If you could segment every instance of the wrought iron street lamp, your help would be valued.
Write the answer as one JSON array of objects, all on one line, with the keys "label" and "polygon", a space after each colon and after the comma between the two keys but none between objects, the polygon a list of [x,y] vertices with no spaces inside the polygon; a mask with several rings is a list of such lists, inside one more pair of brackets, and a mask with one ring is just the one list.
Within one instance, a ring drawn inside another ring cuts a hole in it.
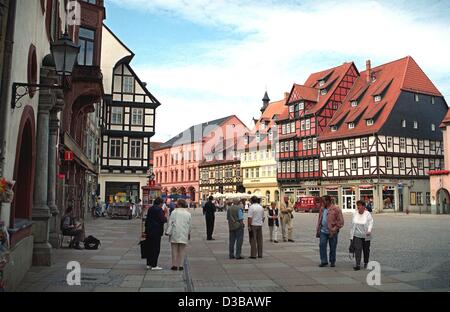
[{"label": "wrought iron street lamp", "polygon": [[[50,57],[58,75],[64,79],[64,77],[71,76],[80,50],[80,47],[74,43],[66,32],[59,40],[58,40],[50,45],[51,55],[46,56],[44,60]],[[15,109],[18,102],[21,99],[32,92],[40,90],[63,89],[63,85],[48,85],[24,83],[13,83],[12,87],[11,108]]]}]

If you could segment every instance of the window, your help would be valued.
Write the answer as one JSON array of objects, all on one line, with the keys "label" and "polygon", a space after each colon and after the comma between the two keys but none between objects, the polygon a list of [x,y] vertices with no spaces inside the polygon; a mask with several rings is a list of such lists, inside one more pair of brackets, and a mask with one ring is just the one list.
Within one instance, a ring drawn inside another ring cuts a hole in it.
[{"label": "window", "polygon": [[332,132],[336,132],[338,130],[337,126],[332,126],[331,129]]},{"label": "window", "polygon": [[405,150],[406,148],[406,139],[404,138],[400,138],[400,150]]},{"label": "window", "polygon": [[294,141],[290,141],[290,151],[294,151]]},{"label": "window", "polygon": [[281,142],[280,145],[280,152],[283,152],[281,153],[285,152],[285,142]]},{"label": "window", "polygon": [[277,173],[281,173],[282,171],[282,167],[280,162],[278,162],[277,167]]},{"label": "window", "polygon": [[303,161],[298,161],[298,172],[303,173]]},{"label": "window", "polygon": [[354,129],[355,128],[355,124],[353,123],[349,123],[348,126],[349,129]]},{"label": "window", "polygon": [[310,160],[309,163],[309,172],[314,172],[314,160]]},{"label": "window", "polygon": [[391,137],[387,137],[387,147],[388,149],[392,149],[393,138]]},{"label": "window", "polygon": [[430,206],[431,204],[431,194],[430,192],[426,192],[426,205]]},{"label": "window", "polygon": [[122,140],[120,139],[110,139],[110,158],[121,158],[122,154],[121,152],[122,144]]},{"label": "window", "polygon": [[121,107],[112,107],[111,110],[111,124],[122,124],[123,120],[123,108]]},{"label": "window", "polygon": [[351,104],[352,107],[357,107],[358,106],[358,102],[356,101],[352,101]]},{"label": "window", "polygon": [[401,169],[405,169],[405,158],[401,158],[403,157],[399,158],[399,168]]},{"label": "window", "polygon": [[319,161],[320,160],[316,159],[314,161],[314,166],[315,172],[318,172],[319,170]]},{"label": "window", "polygon": [[304,102],[300,102],[298,105],[299,109],[300,110],[304,110]]},{"label": "window", "polygon": [[414,129],[418,129],[419,127],[418,122],[416,121],[414,121]]},{"label": "window", "polygon": [[420,140],[418,141],[419,149],[424,149],[424,141],[423,140]]},{"label": "window", "polygon": [[295,107],[292,105],[290,105],[289,108],[289,112],[292,113],[295,111]]},{"label": "window", "polygon": [[434,141],[430,141],[430,149],[431,151],[435,151],[436,149],[436,143]]},{"label": "window", "polygon": [[349,150],[353,151],[355,148],[355,141],[354,139],[350,139],[349,142]]},{"label": "window", "polygon": [[353,170],[357,170],[357,160],[356,158],[352,158],[351,161],[351,169]]},{"label": "window", "polygon": [[142,157],[142,141],[140,140],[136,140],[132,139],[131,141],[130,139],[130,157],[134,159],[141,159]]},{"label": "window", "polygon": [[378,95],[374,97],[374,101],[376,102],[380,102],[382,98],[381,95]]},{"label": "window", "polygon": [[435,104],[435,98],[433,95],[431,98],[431,104]]},{"label": "window", "polygon": [[314,149],[313,148],[313,144],[312,139],[308,139],[308,150]]},{"label": "window", "polygon": [[416,201],[417,199],[417,205],[423,205],[423,193],[421,192],[417,192],[417,193],[416,197],[417,195]]},{"label": "window", "polygon": [[132,111],[132,125],[143,125],[143,109],[141,108],[133,108]]},{"label": "window", "polygon": [[292,133],[291,132],[291,124],[287,124],[286,127],[286,134]]},{"label": "window", "polygon": [[366,149],[368,148],[368,139],[366,138],[362,138],[361,141],[361,148]]},{"label": "window", "polygon": [[313,149],[317,149],[317,138],[313,138]]},{"label": "window", "polygon": [[94,56],[95,31],[86,28],[80,27],[79,32],[79,42],[80,50],[78,56],[78,65],[85,66],[93,66]]},{"label": "window", "polygon": [[325,83],[325,81],[324,80],[320,80],[319,83],[319,85],[320,87],[324,85]]},{"label": "window", "polygon": [[282,134],[286,134],[286,124],[283,124],[282,127]]},{"label": "window", "polygon": [[328,169],[327,167],[329,173],[333,171],[334,169],[334,165],[332,160],[329,160],[327,164]]},{"label": "window", "polygon": [[366,121],[366,125],[368,126],[372,126],[374,124],[374,120],[373,119],[369,119]]},{"label": "window", "polygon": [[433,131],[434,132],[436,128],[435,125],[436,124],[431,124],[431,131]]},{"label": "window", "polygon": [[330,142],[328,143],[326,143],[326,153],[329,154],[331,153],[331,150],[332,146]]},{"label": "window", "polygon": [[434,159],[430,159],[429,162],[429,169],[431,170],[435,170],[435,161]]},{"label": "window", "polygon": [[415,94],[415,102],[419,102],[419,94]]},{"label": "window", "polygon": [[418,170],[419,169],[424,169],[424,165],[423,160],[424,159],[421,158],[417,159]]},{"label": "window", "polygon": [[291,161],[291,172],[294,173],[297,171],[294,169],[296,169],[295,166],[295,161]]},{"label": "window", "polygon": [[323,96],[327,94],[327,90],[326,89],[322,89],[320,92],[321,95]]},{"label": "window", "polygon": [[124,76],[123,79],[123,84],[122,89],[123,93],[133,93],[134,91],[134,78],[131,76]]},{"label": "window", "polygon": [[392,157],[386,157],[386,168],[388,169],[392,169]]},{"label": "window", "polygon": [[266,126],[265,122],[262,122],[260,125],[261,130],[265,130]]},{"label": "window", "polygon": [[273,132],[271,128],[268,132],[268,135],[269,141],[273,141]]},{"label": "window", "polygon": [[310,130],[311,128],[311,124],[310,119],[307,119],[305,122],[305,126],[306,130]]},{"label": "window", "polygon": [[291,133],[295,133],[296,129],[295,124],[295,122],[292,122],[291,125]]},{"label": "window", "polygon": [[284,161],[282,164],[282,173],[286,173],[286,164]]},{"label": "window", "polygon": [[342,141],[338,141],[337,144],[337,150],[340,154],[342,152],[343,148],[343,143]]},{"label": "window", "polygon": [[339,169],[340,171],[344,171],[345,169],[345,161],[344,159],[340,159],[339,162]]},{"label": "window", "polygon": [[366,169],[370,169],[370,157],[364,157],[363,160],[363,168]]},{"label": "window", "polygon": [[260,143],[260,139],[261,139],[259,131],[257,131],[256,134],[256,143]]},{"label": "window", "polygon": [[303,148],[301,149],[306,150],[308,149],[307,143],[307,140],[305,139],[302,140],[302,146]]},{"label": "window", "polygon": [[406,128],[407,127],[407,123],[406,120],[402,120],[401,123],[402,128]]}]

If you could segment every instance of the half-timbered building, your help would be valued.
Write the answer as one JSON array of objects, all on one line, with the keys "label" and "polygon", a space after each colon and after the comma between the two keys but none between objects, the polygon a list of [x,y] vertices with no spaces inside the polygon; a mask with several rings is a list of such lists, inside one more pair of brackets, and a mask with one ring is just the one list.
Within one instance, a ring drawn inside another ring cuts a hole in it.
[{"label": "half-timbered building", "polygon": [[134,55],[114,34],[111,30],[104,26],[102,69],[104,76],[105,95],[102,102],[102,126],[100,175],[99,180],[101,198],[111,202],[117,193],[126,193],[128,198],[135,202],[141,198],[141,187],[147,185],[147,177],[150,167],[151,139],[155,133],[155,122],[156,110],[160,103],[149,91],[146,84],[136,74],[130,64]]},{"label": "half-timbered building", "polygon": [[320,193],[332,195],[343,209],[349,211],[355,209],[356,201],[360,199],[373,202],[375,210],[410,211],[425,212],[431,210],[428,175],[428,171],[439,169],[443,166],[443,153],[442,132],[439,127],[447,111],[447,105],[443,96],[417,64],[410,56],[373,68],[368,60],[366,70],[362,72],[340,108],[329,122],[325,130],[319,138],[321,169],[321,182]]},{"label": "half-timbered building", "polygon": [[276,147],[278,158],[277,177],[283,194],[296,198],[305,195],[320,195],[320,181],[322,174],[322,168],[319,159],[319,151],[318,138],[327,126],[353,86],[359,75],[358,71],[353,63],[344,63],[343,65],[310,75],[304,85],[294,85],[287,101],[288,111],[277,120],[279,143]]}]

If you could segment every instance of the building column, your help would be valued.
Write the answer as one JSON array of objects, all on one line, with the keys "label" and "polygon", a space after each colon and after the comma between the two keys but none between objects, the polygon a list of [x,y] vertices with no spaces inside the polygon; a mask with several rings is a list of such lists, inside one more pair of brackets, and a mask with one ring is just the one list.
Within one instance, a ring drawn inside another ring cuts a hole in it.
[{"label": "building column", "polygon": [[48,203],[49,150],[49,133],[50,111],[53,107],[55,103],[55,97],[51,91],[41,90],[39,96],[37,125],[36,144],[37,147],[36,156],[35,188],[34,193],[34,204],[32,213],[34,242],[33,259],[33,265],[40,266],[50,266],[52,263],[52,247],[49,243],[49,231],[51,212]]},{"label": "building column", "polygon": [[50,222],[50,228],[49,241],[53,248],[59,248],[60,244],[60,238],[59,234],[60,230],[60,212],[56,203],[56,187],[57,189],[56,181],[58,173],[57,158],[58,131],[59,125],[58,113],[64,107],[64,100],[58,99],[55,106],[50,113],[49,134],[49,141],[48,152],[49,156],[48,171],[48,197],[47,202],[52,216]]}]

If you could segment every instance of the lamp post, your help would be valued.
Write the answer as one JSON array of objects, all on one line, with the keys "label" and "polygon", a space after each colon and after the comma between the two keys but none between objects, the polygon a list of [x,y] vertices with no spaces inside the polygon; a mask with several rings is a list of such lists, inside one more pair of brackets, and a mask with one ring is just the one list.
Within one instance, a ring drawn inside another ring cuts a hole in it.
[{"label": "lamp post", "polygon": [[[51,55],[46,56],[46,58],[50,56],[52,65],[55,66],[57,74],[63,78],[67,76],[71,76],[79,53],[80,47],[72,41],[66,32],[64,35],[50,46]],[[18,101],[32,92],[40,90],[63,89],[65,88],[61,85],[48,85],[40,84],[18,83],[14,82],[12,86],[11,109],[16,109]]]}]

